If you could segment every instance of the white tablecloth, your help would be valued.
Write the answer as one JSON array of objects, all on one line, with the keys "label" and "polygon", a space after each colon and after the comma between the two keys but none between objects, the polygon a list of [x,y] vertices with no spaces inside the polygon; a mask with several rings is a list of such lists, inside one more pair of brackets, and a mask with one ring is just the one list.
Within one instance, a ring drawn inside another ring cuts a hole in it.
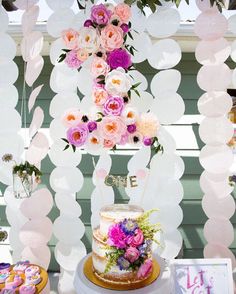
[{"label": "white tablecloth", "polygon": [[83,271],[84,263],[86,259],[87,259],[89,255],[84,258],[80,262],[77,267],[74,283],[75,288],[77,294],[121,294],[119,293],[126,294],[171,294],[171,288],[170,269],[166,266],[164,261],[157,257],[156,258],[161,268],[161,272],[160,275],[156,281],[147,287],[136,290],[124,291],[118,291],[108,290],[97,286],[91,282],[84,276]]}]

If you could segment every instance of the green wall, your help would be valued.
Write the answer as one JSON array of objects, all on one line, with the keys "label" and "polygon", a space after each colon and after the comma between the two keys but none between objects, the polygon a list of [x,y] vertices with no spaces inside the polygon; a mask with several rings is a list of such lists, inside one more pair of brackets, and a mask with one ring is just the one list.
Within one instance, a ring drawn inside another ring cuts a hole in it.
[{"label": "green wall", "polygon": [[[185,173],[181,180],[184,188],[184,198],[181,205],[184,213],[184,217],[183,222],[180,228],[184,238],[183,251],[183,258],[189,258],[202,257],[202,252],[205,242],[203,235],[203,226],[207,219],[201,207],[201,201],[203,194],[199,185],[199,177],[202,171],[197,157],[183,157],[185,164]],[[182,81],[178,92],[184,99],[186,107],[185,114],[198,114],[197,105],[197,100],[202,92],[199,88],[196,82],[196,74],[200,67],[195,60],[194,55],[190,54],[184,54],[181,62],[176,68],[182,72]],[[77,200],[82,208],[82,220],[86,227],[86,232],[83,238],[89,253],[91,249],[90,204],[90,196],[93,189],[93,185],[91,179],[91,175],[93,171],[93,167],[91,157],[84,155],[80,168],[85,177],[85,182],[83,188],[77,195]],[[36,102],[36,106],[40,106],[44,109],[45,115],[44,127],[48,128],[51,120],[49,113],[50,102],[54,95],[49,86],[49,82],[52,66],[48,57],[45,57],[45,64],[44,69],[35,86],[45,83],[45,85]],[[113,161],[112,174],[127,175],[127,163],[130,157],[117,155],[113,156]],[[48,157],[43,161],[42,168],[44,174],[43,181],[49,188],[49,176],[54,167]],[[145,75],[150,82],[152,77],[157,71],[153,69],[147,63],[143,63],[136,66]],[[129,200],[122,189],[115,189],[115,201],[124,203]],[[16,60],[19,66],[21,73],[16,85],[21,94],[23,79],[22,81],[23,65],[21,58],[17,56]],[[0,226],[8,226],[5,214],[5,206],[0,206]],[[199,147],[203,146],[198,134],[198,124],[190,124],[196,136]],[[53,255],[51,260],[50,269],[54,271],[59,269],[57,264]],[[59,215],[59,211],[54,207],[50,214],[50,218],[53,220]],[[49,244],[53,253],[56,241],[53,236]],[[236,253],[236,242],[234,241],[231,247]],[[231,220],[235,225],[236,221],[236,215]],[[0,184],[0,190],[4,192],[4,186]],[[28,116],[28,122],[29,124],[32,116]],[[230,67],[233,68],[233,64],[229,62]],[[17,108],[20,109],[20,100]]]}]

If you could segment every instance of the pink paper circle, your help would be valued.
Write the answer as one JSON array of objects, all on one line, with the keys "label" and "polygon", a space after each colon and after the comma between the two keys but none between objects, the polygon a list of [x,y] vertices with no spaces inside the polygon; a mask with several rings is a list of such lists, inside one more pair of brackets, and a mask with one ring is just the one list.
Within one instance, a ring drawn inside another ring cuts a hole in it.
[{"label": "pink paper circle", "polygon": [[232,268],[234,269],[236,266],[235,256],[234,255],[231,250],[224,246],[223,246],[216,244],[207,244],[204,249],[204,257],[207,258],[230,258],[232,263]]},{"label": "pink paper circle", "polygon": [[28,161],[32,164],[36,164],[40,162],[47,154],[49,149],[49,143],[47,137],[42,133],[38,132],[31,142],[31,143],[26,153],[26,157]]},{"label": "pink paper circle", "polygon": [[107,176],[108,173],[107,172],[105,169],[101,168],[101,169],[96,170],[96,174],[98,178],[103,179]]},{"label": "pink paper circle", "polygon": [[215,12],[216,10],[217,12],[217,8],[215,4],[214,4],[213,8],[210,2],[210,0],[196,0],[196,4],[199,9],[200,10],[204,12],[204,11],[211,10]]},{"label": "pink paper circle", "polygon": [[146,175],[146,171],[141,169],[139,170],[137,170],[136,175],[137,178],[141,179],[145,179]]},{"label": "pink paper circle", "polygon": [[223,37],[227,30],[228,26],[227,20],[222,14],[217,11],[211,10],[207,10],[199,15],[196,20],[195,22],[194,29],[195,33],[200,39],[207,40],[215,40],[219,38]]},{"label": "pink paper circle", "polygon": [[217,244],[223,246],[229,247],[233,241],[234,239],[234,231],[233,227],[231,223],[228,219],[220,218],[211,218],[213,219],[208,219],[204,227],[204,235],[208,243],[213,244]]},{"label": "pink paper circle", "polygon": [[36,248],[32,248],[28,247],[24,248],[24,249],[21,254],[22,260],[29,260],[31,264],[36,264],[42,267],[47,270],[50,262],[51,253],[49,247],[45,245],[44,246],[40,246]]},{"label": "pink paper circle", "polygon": [[212,218],[220,216],[220,217],[224,218],[229,219],[234,215],[235,209],[235,203],[234,198],[230,195],[227,196],[229,197],[222,198],[220,199],[211,194],[205,194],[202,200],[202,206],[205,213],[208,217],[208,218]]},{"label": "pink paper circle", "polygon": [[213,65],[220,64],[225,62],[229,56],[231,51],[231,48],[227,40],[223,38],[221,38],[216,40],[210,41],[205,41],[203,40],[199,42],[196,48],[195,55],[198,62],[203,65]]},{"label": "pink paper circle", "polygon": [[205,91],[221,91],[226,89],[227,87],[231,82],[232,74],[230,68],[225,64],[222,64],[218,65],[206,65],[202,66],[197,75],[197,80],[199,87]]}]

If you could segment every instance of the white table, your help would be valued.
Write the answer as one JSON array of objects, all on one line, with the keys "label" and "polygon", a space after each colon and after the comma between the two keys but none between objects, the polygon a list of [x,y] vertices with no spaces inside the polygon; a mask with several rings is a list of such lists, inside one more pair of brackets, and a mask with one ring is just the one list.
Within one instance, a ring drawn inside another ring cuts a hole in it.
[{"label": "white table", "polygon": [[133,294],[171,294],[171,278],[170,269],[166,266],[164,261],[158,257],[155,257],[157,260],[161,268],[161,273],[157,280],[147,287],[135,290],[125,291],[117,291],[105,289],[95,285],[87,279],[83,273],[83,269],[85,260],[87,259],[89,255],[84,258],[80,262],[77,267],[74,283],[75,289],[77,294]]}]

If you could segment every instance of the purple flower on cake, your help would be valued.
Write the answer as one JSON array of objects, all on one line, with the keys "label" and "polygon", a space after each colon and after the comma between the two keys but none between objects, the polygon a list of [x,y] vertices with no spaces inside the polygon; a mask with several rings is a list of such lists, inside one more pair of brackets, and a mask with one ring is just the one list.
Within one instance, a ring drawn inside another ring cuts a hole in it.
[{"label": "purple flower on cake", "polygon": [[130,219],[126,219],[122,222],[121,222],[120,226],[123,232],[128,235],[132,235],[136,232],[135,231],[138,227],[137,223],[134,221]]},{"label": "purple flower on cake", "polygon": [[89,132],[91,132],[97,129],[97,123],[94,121],[90,121],[90,123],[89,121],[87,125]]},{"label": "purple flower on cake", "polygon": [[127,131],[132,134],[136,132],[136,125],[134,124],[129,125],[127,127]]},{"label": "purple flower on cake", "polygon": [[140,253],[141,256],[144,255],[146,256],[151,250],[152,242],[152,240],[145,240],[143,244],[138,247],[138,249]]},{"label": "purple flower on cake", "polygon": [[67,134],[67,138],[70,144],[75,145],[73,146],[79,147],[83,145],[86,142],[89,132],[87,127],[86,124],[79,124],[78,126],[68,129]]},{"label": "purple flower on cake", "polygon": [[140,255],[139,250],[134,247],[129,247],[126,251],[124,256],[128,261],[132,263],[136,261],[139,257]]},{"label": "purple flower on cake", "polygon": [[80,68],[80,67],[82,63],[78,58],[77,55],[77,51],[73,50],[71,50],[71,51],[67,53],[65,60],[65,63],[71,68],[76,69]]},{"label": "purple flower on cake", "polygon": [[103,110],[104,114],[109,115],[119,116],[123,110],[124,106],[124,102],[122,98],[120,97],[111,97],[107,99],[103,107]]},{"label": "purple flower on cake", "polygon": [[147,259],[140,267],[138,271],[137,276],[140,280],[140,278],[145,278],[152,272],[153,264],[151,259]]},{"label": "purple flower on cake", "polygon": [[111,69],[115,69],[119,67],[126,69],[127,69],[132,65],[131,56],[125,49],[119,48],[120,49],[116,49],[109,53],[107,61],[111,68]]},{"label": "purple flower on cake", "polygon": [[117,261],[117,265],[119,266],[120,270],[127,270],[129,268],[130,264],[130,262],[128,260],[121,256],[122,257],[119,257]]},{"label": "purple flower on cake", "polygon": [[94,5],[91,10],[91,20],[94,22],[99,25],[106,25],[108,22],[111,16],[111,11],[107,9],[105,5],[101,4],[99,5]]},{"label": "purple flower on cake", "polygon": [[126,236],[122,229],[121,229],[119,224],[115,224],[109,228],[108,235],[108,243],[110,246],[114,246],[120,249],[122,249],[126,247]]},{"label": "purple flower on cake", "polygon": [[143,232],[139,228],[135,230],[134,235],[130,235],[127,239],[126,241],[128,245],[132,246],[133,247],[137,247],[143,243],[144,239]]}]

